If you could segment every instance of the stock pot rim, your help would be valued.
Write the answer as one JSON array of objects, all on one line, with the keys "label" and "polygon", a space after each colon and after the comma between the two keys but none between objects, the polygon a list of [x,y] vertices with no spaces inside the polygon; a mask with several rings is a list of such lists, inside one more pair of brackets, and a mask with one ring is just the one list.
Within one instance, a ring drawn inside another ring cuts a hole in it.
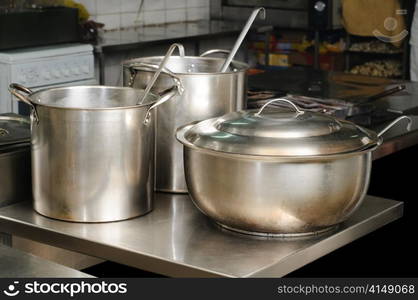
[{"label": "stock pot rim", "polygon": [[[247,63],[239,61],[234,60],[230,63],[233,65],[239,65],[243,68],[238,69],[238,71],[216,72],[188,72],[186,73],[182,72],[178,72],[172,71],[173,74],[184,76],[189,76],[194,75],[192,76],[206,75],[204,76],[213,75],[228,75],[240,73],[245,72],[251,67]],[[149,63],[149,60],[154,59],[159,59],[163,60],[164,56],[149,56],[145,57],[135,58],[123,61],[122,64],[124,67],[133,68],[135,69],[134,63],[138,63],[140,62],[145,63]],[[211,61],[223,61],[226,59],[221,58],[211,57],[189,56],[179,57],[181,56],[171,56],[170,59],[177,59],[182,58],[195,59]],[[166,68],[171,71],[167,66]]]},{"label": "stock pot rim", "polygon": [[80,88],[85,89],[92,89],[90,88],[99,89],[106,89],[125,90],[129,90],[131,89],[139,91],[142,89],[139,89],[128,87],[109,86],[93,85],[86,85],[84,86],[74,86],[50,88],[46,88],[40,89],[28,95],[29,99],[33,105],[38,106],[49,108],[62,110],[89,111],[100,111],[119,110],[123,109],[144,108],[150,106],[158,101],[159,96],[151,92],[147,95],[155,97],[155,100],[142,104],[138,105],[110,107],[90,107],[86,108],[76,107],[69,107],[57,106],[35,101],[31,98],[42,92],[61,90],[80,89]]}]

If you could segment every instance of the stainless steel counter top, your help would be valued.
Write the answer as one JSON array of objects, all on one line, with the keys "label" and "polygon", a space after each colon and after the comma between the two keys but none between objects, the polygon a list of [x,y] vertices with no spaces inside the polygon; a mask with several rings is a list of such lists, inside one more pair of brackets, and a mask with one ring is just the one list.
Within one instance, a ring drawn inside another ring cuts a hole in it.
[{"label": "stainless steel counter top", "polygon": [[69,277],[74,278],[93,277],[87,274],[43,259],[12,248],[0,245],[0,278],[7,278],[48,277],[61,277],[59,278]]},{"label": "stainless steel counter top", "polygon": [[0,227],[2,231],[44,243],[102,258],[153,272],[175,277],[278,277],[283,276],[342,246],[347,244],[401,217],[403,213],[403,203],[396,201],[368,196],[358,211],[347,221],[337,229],[324,235],[308,238],[291,239],[259,238],[221,230],[196,209],[187,195],[178,195],[157,193],[154,211],[145,216],[120,222],[93,224],[70,223],[46,218],[34,212],[29,202],[21,202],[0,209]]}]

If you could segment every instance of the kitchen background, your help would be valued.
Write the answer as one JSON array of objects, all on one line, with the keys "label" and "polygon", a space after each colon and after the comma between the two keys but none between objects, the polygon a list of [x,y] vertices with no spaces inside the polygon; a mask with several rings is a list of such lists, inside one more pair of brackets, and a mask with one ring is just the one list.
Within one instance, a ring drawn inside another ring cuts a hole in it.
[{"label": "kitchen background", "polygon": [[80,0],[79,2],[84,4],[93,19],[106,25],[105,29],[113,29],[136,26],[190,21],[205,20],[209,19],[210,11],[210,0],[142,0]]},{"label": "kitchen background", "polygon": [[[257,20],[258,25],[267,27],[256,34],[252,34],[245,40],[249,43],[241,48],[235,59],[248,61],[251,66],[267,64],[276,67],[307,66],[317,64],[317,67],[328,71],[345,71],[350,73],[381,77],[408,78],[408,43],[394,45],[380,41],[363,30],[351,16],[345,16],[345,27],[342,23],[341,1],[329,1],[330,5],[325,14],[328,20],[324,23],[313,13],[308,1],[302,0],[287,1],[281,0],[210,0],[32,0],[0,0],[0,7],[24,7],[31,4],[40,5],[62,5],[73,6],[77,3],[84,5],[85,9],[80,10],[85,19],[104,24],[104,28],[99,30],[99,39],[91,41],[94,47],[96,75],[97,81],[102,84],[113,85],[121,85],[120,62],[135,57],[157,55],[163,55],[171,42],[167,37],[189,37],[195,33],[196,37],[181,40],[185,47],[187,55],[197,55],[206,50],[216,48],[231,49],[238,30],[232,34],[228,24],[224,24],[220,31],[224,33],[215,35],[210,32],[217,20],[236,22],[242,22],[251,12],[251,7],[263,5],[269,8],[266,22]],[[399,30],[409,24],[413,16],[409,13],[404,16],[398,15],[393,16],[397,22]],[[115,47],[110,51],[108,46],[124,45],[129,43],[138,44],[138,48]],[[411,12],[411,1],[399,1],[406,12]],[[398,1],[388,1],[388,9]],[[198,36],[202,31],[210,34]],[[377,15],[376,20],[382,17]],[[2,47],[0,38],[0,51]]]}]

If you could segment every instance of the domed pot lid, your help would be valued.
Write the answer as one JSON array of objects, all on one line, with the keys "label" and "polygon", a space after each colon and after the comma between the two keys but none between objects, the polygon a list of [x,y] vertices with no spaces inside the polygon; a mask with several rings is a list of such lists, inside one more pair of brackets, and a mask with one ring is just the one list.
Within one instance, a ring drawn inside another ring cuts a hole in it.
[{"label": "domed pot lid", "polygon": [[[303,111],[290,101],[286,99],[274,99],[267,102],[260,110],[248,110],[230,113],[223,116],[202,121],[192,125],[186,126],[179,130],[177,137],[183,144],[209,150],[226,153],[248,155],[291,157],[319,156],[340,154],[363,150],[378,145],[380,141],[379,134],[361,127],[351,122],[340,120],[326,114]],[[266,109],[269,104],[276,101],[286,102],[290,107]]]}]

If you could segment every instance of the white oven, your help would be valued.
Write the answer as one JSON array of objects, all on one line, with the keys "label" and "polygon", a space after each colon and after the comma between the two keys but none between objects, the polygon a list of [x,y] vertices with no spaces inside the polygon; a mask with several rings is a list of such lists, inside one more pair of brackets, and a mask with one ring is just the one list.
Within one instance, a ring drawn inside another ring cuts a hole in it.
[{"label": "white oven", "polygon": [[29,108],[24,104],[20,103],[15,100],[8,91],[9,84],[13,82],[21,84],[35,91],[39,89],[61,86],[90,85],[96,85],[97,81],[94,74],[94,65],[93,46],[86,44],[64,44],[44,47],[20,49],[0,52],[0,113],[13,112],[23,114],[27,114]]}]

